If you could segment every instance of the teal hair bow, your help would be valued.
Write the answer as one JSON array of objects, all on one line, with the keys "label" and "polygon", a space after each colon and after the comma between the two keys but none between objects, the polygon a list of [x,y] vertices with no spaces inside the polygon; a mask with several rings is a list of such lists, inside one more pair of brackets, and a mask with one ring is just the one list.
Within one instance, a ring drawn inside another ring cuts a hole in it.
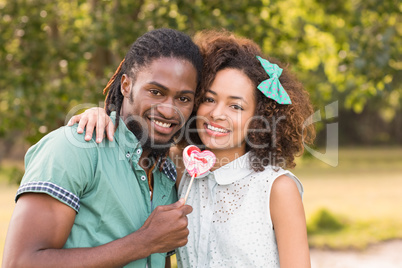
[{"label": "teal hair bow", "polygon": [[257,88],[267,97],[274,100],[280,104],[290,104],[292,103],[289,96],[285,90],[280,83],[279,78],[282,73],[283,69],[280,68],[277,64],[273,64],[259,56],[256,56],[259,61],[266,72],[270,78],[260,83]]}]

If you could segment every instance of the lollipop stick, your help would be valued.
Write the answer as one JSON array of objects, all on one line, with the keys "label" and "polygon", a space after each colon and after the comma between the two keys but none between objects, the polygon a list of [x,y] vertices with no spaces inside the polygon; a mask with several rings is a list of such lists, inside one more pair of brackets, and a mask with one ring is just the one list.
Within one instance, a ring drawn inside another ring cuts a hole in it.
[{"label": "lollipop stick", "polygon": [[184,198],[185,199],[185,203],[187,199],[192,185],[196,174],[193,174],[191,178],[190,183],[188,187],[187,191]]}]

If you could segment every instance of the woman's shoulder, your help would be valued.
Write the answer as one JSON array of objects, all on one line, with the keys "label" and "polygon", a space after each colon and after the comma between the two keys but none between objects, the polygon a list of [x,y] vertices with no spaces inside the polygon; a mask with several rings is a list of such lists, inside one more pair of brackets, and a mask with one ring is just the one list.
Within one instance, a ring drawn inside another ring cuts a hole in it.
[{"label": "woman's shoulder", "polygon": [[292,187],[296,186],[301,196],[302,196],[304,191],[303,186],[300,180],[290,171],[279,167],[268,165],[267,167],[266,165],[264,171],[258,172],[255,173],[255,176],[261,179],[266,179],[268,180],[270,185],[278,185],[285,187]]}]

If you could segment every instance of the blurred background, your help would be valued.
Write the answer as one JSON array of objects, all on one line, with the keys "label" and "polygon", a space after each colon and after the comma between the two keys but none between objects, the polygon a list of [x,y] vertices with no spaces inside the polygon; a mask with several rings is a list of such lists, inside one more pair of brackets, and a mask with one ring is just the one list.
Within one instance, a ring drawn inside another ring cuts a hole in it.
[{"label": "blurred background", "polygon": [[[261,46],[265,54],[275,57],[288,64],[309,91],[316,110],[322,119],[316,123],[318,134],[314,149],[321,157],[306,152],[293,171],[303,182],[305,189],[304,200],[314,267],[330,267],[325,253],[353,252],[373,256],[380,254],[381,250],[372,247],[388,240],[394,241],[388,254],[402,250],[402,243],[397,243],[402,236],[402,3],[397,0],[288,0],[284,1],[256,0],[186,0],[57,0],[0,0],[0,263],[7,229],[14,205],[14,195],[24,171],[23,158],[27,149],[50,131],[66,124],[72,112],[78,111],[77,105],[86,103],[85,107],[103,106],[102,90],[135,39],[147,31],[162,27],[174,28],[192,36],[202,29],[226,29],[253,40]],[[336,103],[336,112],[329,116],[326,106]],[[321,160],[331,151],[333,161],[329,163]],[[336,142],[328,147],[328,136],[336,137]],[[345,265],[335,267],[349,267],[353,261],[345,257]]]}]

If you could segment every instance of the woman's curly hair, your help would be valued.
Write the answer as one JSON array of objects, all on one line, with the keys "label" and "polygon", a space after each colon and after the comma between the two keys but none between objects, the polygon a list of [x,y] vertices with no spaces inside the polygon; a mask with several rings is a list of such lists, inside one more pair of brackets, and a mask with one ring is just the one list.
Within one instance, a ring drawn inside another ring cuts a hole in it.
[{"label": "woman's curly hair", "polygon": [[[263,55],[258,45],[249,39],[238,37],[227,31],[209,31],[201,32],[195,36],[195,42],[200,48],[204,61],[200,87],[201,91],[195,102],[195,112],[203,100],[203,97],[212,84],[218,72],[226,68],[230,68],[242,71],[251,81],[255,88],[256,111],[253,119],[249,125],[246,141],[246,151],[250,153],[250,161],[252,168],[256,171],[262,171],[266,165],[290,168],[295,167],[294,156],[300,156],[304,149],[304,143],[311,144],[315,137],[315,130],[309,119],[314,111],[307,92],[302,85],[290,71],[277,60]],[[256,56],[260,56],[279,66],[284,69],[279,79],[293,103],[289,105],[281,105],[261,93],[257,87],[261,82],[269,78]],[[193,143],[200,143],[199,137],[194,136],[195,120],[190,125],[190,132],[194,134],[190,137]]]}]

